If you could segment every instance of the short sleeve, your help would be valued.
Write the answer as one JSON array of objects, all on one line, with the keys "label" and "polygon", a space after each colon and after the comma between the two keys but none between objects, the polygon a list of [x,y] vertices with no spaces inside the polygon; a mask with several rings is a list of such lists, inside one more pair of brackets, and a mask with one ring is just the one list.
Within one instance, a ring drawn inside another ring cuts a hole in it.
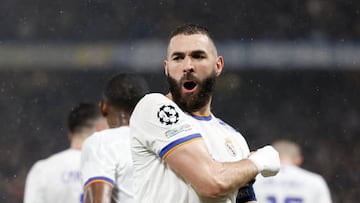
[{"label": "short sleeve", "polygon": [[139,102],[134,110],[130,120],[130,130],[131,136],[144,146],[149,150],[153,152],[163,159],[164,159],[173,151],[187,143],[200,139],[202,139],[199,129],[192,117],[186,114],[171,100],[161,94],[154,93],[147,95]]},{"label": "short sleeve", "polygon": [[102,133],[96,133],[88,138],[85,142],[82,149],[81,156],[81,173],[83,186],[86,187],[95,182],[103,182],[114,186],[115,182],[115,173],[117,162],[116,158],[115,158],[113,153],[108,152],[109,148],[103,145],[107,145],[102,142],[105,140],[101,134]]}]

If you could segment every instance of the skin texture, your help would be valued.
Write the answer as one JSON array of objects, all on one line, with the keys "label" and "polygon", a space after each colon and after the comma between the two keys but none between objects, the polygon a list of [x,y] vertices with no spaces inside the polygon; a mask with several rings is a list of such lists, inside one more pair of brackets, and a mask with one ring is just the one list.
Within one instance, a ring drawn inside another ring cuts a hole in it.
[{"label": "skin texture", "polygon": [[90,185],[90,186],[86,188],[84,196],[85,198],[85,203],[91,203],[89,202],[96,203],[111,203],[112,188],[113,187],[108,184],[103,183],[99,182],[97,182]]},{"label": "skin texture", "polygon": [[[210,156],[204,141],[198,140],[185,145],[171,153],[165,160],[168,165],[179,175],[192,185],[199,195],[207,197],[217,197],[226,195],[242,187],[255,178],[258,173],[258,170],[254,163],[247,159],[236,162],[228,163],[222,163],[214,161]],[[198,85],[192,89],[185,88],[184,83],[190,80],[198,84],[213,74],[217,78],[222,72],[224,65],[223,57],[217,55],[216,49],[212,41],[207,35],[199,34],[186,35],[181,34],[173,37],[170,41],[167,53],[167,58],[164,62],[164,66],[165,74],[177,82],[179,87],[178,95],[189,100],[201,91]],[[199,108],[187,113],[195,115],[210,115],[211,99],[211,93],[208,100]]]}]

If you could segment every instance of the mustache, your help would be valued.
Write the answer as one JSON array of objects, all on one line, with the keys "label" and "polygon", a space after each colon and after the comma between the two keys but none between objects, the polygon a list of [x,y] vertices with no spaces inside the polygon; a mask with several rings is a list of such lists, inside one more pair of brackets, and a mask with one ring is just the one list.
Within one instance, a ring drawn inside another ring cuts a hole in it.
[{"label": "mustache", "polygon": [[180,78],[180,82],[182,83],[182,82],[190,80],[191,81],[193,81],[197,83],[200,83],[200,81],[197,77],[193,75],[193,73],[188,72],[186,73]]}]

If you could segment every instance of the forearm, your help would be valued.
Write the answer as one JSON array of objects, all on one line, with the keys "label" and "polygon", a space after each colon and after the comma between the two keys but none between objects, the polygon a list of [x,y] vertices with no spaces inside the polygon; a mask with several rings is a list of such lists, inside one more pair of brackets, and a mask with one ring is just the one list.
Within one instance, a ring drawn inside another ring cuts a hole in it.
[{"label": "forearm", "polygon": [[244,159],[237,162],[223,163],[225,165],[224,170],[225,168],[224,173],[220,174],[224,177],[220,178],[229,183],[226,185],[233,185],[233,188],[239,188],[244,186],[254,179],[258,173],[258,170],[256,166],[253,162],[248,159]]},{"label": "forearm", "polygon": [[234,162],[229,162],[223,163],[215,161],[208,153],[205,143],[201,140],[189,143],[172,152],[165,160],[176,173],[190,183],[199,195],[207,197],[217,197],[226,195],[244,186],[255,178],[259,172],[268,176],[274,175],[278,172],[280,165],[278,154],[272,147],[268,147],[262,148],[252,154],[249,158]]},{"label": "forearm", "polygon": [[226,195],[244,186],[249,182],[254,179],[258,172],[256,165],[252,161],[245,159],[235,162],[220,163],[210,157],[206,147],[202,141],[199,141],[188,144],[173,152],[166,160],[166,161],[174,171],[182,177],[189,183],[190,183],[199,195],[207,197],[217,197]]},{"label": "forearm", "polygon": [[247,159],[245,159],[235,162],[222,163],[216,162],[211,168],[213,169],[208,176],[213,177],[213,186],[215,189],[213,193],[209,195],[220,196],[226,195],[233,191],[245,186],[255,178],[258,173],[258,169],[254,163]]}]

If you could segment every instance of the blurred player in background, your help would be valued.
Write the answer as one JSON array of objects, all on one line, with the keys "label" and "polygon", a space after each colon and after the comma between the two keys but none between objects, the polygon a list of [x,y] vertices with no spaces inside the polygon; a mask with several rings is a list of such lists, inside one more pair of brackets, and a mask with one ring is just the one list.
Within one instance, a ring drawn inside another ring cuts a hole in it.
[{"label": "blurred player in background", "polygon": [[133,183],[133,165],[131,157],[130,145],[129,122],[130,116],[136,104],[145,94],[149,92],[147,83],[142,77],[130,74],[118,74],[109,80],[105,86],[103,94],[103,99],[100,103],[100,108],[102,113],[107,119],[110,129],[99,132],[90,137],[84,144],[81,159],[81,170],[84,188],[85,199],[85,203],[103,203],[118,202],[129,203],[135,202],[134,198]]},{"label": "blurred player in background", "polygon": [[244,196],[239,198],[244,202],[254,201],[254,195],[250,193],[252,186],[248,184],[260,173],[269,176],[275,175],[280,167],[278,153],[270,146],[263,147],[251,155],[246,141],[242,135],[231,127],[213,115],[211,111],[211,100],[216,78],[221,74],[224,63],[223,58],[217,55],[216,47],[206,28],[192,23],[179,27],[171,34],[167,52],[167,58],[164,62],[164,68],[171,94],[167,95],[156,93],[146,95],[135,108],[130,120],[131,146],[135,172],[135,191],[138,202],[186,203],[209,202],[235,202],[238,189],[244,187]]},{"label": "blurred player in background", "polygon": [[257,199],[262,203],[332,203],[328,186],[323,177],[318,174],[299,168],[303,160],[300,146],[294,142],[283,139],[274,142],[273,145],[275,149],[279,152],[281,163],[281,171],[274,177],[265,178],[258,176],[254,184],[254,187]]},{"label": "blurred player in background", "polygon": [[37,161],[32,167],[27,176],[25,186],[24,203],[78,203],[82,202],[83,197],[81,180],[80,175],[80,158],[82,145],[85,139],[86,139],[95,132],[102,130],[108,127],[106,120],[102,115],[97,104],[81,103],[72,109],[68,116],[68,124],[70,144],[70,148],[61,152],[55,154],[46,159]]}]

